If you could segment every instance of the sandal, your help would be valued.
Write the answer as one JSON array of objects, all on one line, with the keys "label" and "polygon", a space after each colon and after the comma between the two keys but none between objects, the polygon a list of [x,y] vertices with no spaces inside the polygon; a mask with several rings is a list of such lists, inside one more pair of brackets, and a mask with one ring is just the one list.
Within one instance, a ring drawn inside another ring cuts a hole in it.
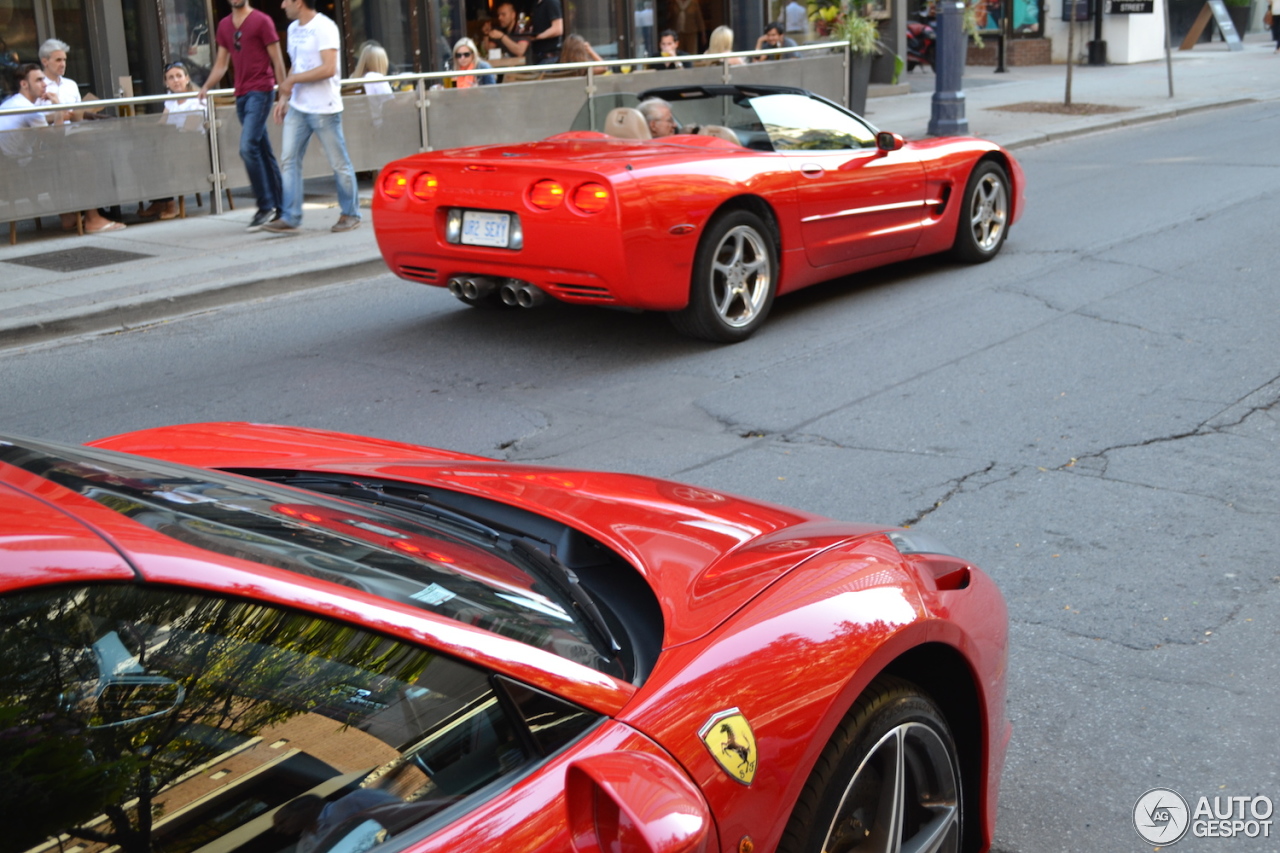
[{"label": "sandal", "polygon": [[125,224],[111,220],[107,220],[103,225],[93,228],[87,227],[84,229],[86,234],[93,233],[100,233],[112,231],[122,230],[126,228]]}]

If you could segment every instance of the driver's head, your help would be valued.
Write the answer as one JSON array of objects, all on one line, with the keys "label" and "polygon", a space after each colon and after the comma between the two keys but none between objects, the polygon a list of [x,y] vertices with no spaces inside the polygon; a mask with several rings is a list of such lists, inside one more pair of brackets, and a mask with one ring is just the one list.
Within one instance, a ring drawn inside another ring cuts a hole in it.
[{"label": "driver's head", "polygon": [[659,98],[651,98],[640,103],[637,107],[646,120],[652,137],[659,138],[677,134],[679,127],[675,120],[669,103]]}]

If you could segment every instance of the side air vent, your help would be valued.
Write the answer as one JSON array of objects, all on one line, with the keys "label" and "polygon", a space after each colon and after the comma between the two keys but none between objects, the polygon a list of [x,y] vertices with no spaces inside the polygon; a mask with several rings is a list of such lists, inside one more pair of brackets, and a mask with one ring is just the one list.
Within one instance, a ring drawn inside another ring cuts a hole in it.
[{"label": "side air vent", "polygon": [[561,283],[552,283],[547,287],[558,298],[610,302],[616,301],[606,288],[597,286]]},{"label": "side air vent", "polygon": [[435,284],[438,280],[438,273],[437,269],[416,266],[404,265],[400,265],[398,272],[402,277],[430,284]]}]

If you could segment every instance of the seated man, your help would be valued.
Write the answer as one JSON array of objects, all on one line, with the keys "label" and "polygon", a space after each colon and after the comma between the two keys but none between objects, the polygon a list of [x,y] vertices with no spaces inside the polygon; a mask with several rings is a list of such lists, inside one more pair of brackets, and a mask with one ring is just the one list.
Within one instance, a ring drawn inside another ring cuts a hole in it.
[{"label": "seated man", "polygon": [[39,66],[33,63],[17,65],[12,71],[13,83],[16,92],[0,104],[0,148],[6,156],[19,160],[23,165],[30,160],[34,150],[34,139],[28,135],[10,132],[30,128],[47,127],[49,123],[45,113],[7,113],[2,111],[36,106],[36,102],[43,98],[47,84],[47,78]]},{"label": "seated man", "polygon": [[[782,24],[774,22],[767,25],[763,35],[758,38],[755,48],[757,50],[772,49],[798,46],[794,40],[784,35]],[[798,53],[781,53],[756,58],[756,61],[798,58]]]},{"label": "seated man", "polygon": [[674,135],[680,132],[679,126],[675,120],[669,103],[659,98],[650,98],[638,104],[637,108],[644,117],[648,125],[652,138],[660,138]]},{"label": "seated man", "polygon": [[[676,57],[689,55],[684,51],[678,48],[678,34],[673,30],[668,29],[663,31],[660,36],[659,43],[660,55],[664,57]],[[655,69],[666,70],[691,67],[689,62],[677,60],[650,66]]]}]

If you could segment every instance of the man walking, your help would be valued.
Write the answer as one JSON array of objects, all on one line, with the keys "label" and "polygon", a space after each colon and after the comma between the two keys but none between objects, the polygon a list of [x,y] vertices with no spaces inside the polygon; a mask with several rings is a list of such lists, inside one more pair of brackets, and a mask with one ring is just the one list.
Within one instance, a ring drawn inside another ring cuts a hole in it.
[{"label": "man walking", "polygon": [[282,203],[282,184],[281,171],[268,136],[267,124],[272,108],[276,83],[284,78],[284,65],[277,32],[271,17],[250,7],[248,0],[230,0],[232,14],[220,21],[216,31],[217,57],[208,77],[200,91],[200,101],[204,101],[209,91],[217,86],[228,69],[229,60],[234,62],[236,111],[242,127],[239,150],[257,201],[258,210],[247,229],[254,232],[278,216]]},{"label": "man walking", "polygon": [[312,134],[318,136],[334,174],[341,215],[330,231],[341,232],[354,230],[360,223],[356,178],[346,147],[343,133],[339,62],[340,36],[335,22],[315,9],[315,0],[283,0],[282,7],[291,21],[286,37],[292,69],[280,84],[281,97],[274,109],[276,122],[283,122],[282,161],[284,204],[281,217],[265,226],[263,230],[275,234],[297,233],[301,222],[303,194],[303,157]]}]

